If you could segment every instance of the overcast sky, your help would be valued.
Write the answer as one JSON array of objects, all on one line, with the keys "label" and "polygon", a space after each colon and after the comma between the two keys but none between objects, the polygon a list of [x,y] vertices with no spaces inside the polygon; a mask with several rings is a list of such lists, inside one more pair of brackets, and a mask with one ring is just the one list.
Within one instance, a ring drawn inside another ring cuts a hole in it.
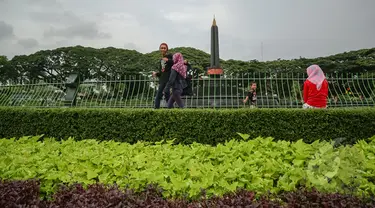
[{"label": "overcast sky", "polygon": [[220,55],[222,59],[262,60],[261,46],[263,41],[263,60],[288,59],[303,57],[319,57],[351,50],[375,47],[375,0],[186,0],[180,1],[172,0],[0,0],[0,54],[6,55],[10,58],[19,54],[30,54],[42,49],[53,49],[58,47],[80,45],[98,48],[111,46],[120,48],[133,49],[145,53],[157,50],[160,42],[167,42],[170,47],[186,46],[198,48],[206,52],[210,52],[210,29],[214,13],[219,27]]}]

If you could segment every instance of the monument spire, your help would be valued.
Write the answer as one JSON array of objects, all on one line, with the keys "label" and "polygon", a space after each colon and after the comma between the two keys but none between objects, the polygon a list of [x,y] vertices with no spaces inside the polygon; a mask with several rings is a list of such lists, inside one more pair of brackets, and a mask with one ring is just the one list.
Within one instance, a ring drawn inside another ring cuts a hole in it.
[{"label": "monument spire", "polygon": [[219,40],[218,27],[216,23],[216,19],[214,14],[212,25],[211,28],[211,64],[209,69],[207,72],[208,74],[213,75],[219,75],[223,74],[223,71],[221,67],[220,68],[219,49]]}]

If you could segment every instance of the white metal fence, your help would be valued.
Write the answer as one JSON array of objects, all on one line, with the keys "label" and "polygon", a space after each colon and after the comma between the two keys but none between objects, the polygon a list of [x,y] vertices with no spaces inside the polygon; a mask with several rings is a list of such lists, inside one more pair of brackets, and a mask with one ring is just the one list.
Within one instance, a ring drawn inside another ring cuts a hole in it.
[{"label": "white metal fence", "polygon": [[[43,81],[29,82],[21,84],[12,84],[0,85],[0,106],[48,107],[60,107],[64,106],[75,107],[106,108],[152,108],[158,83],[158,80],[142,74],[125,75],[122,79],[111,78],[89,79],[78,83],[78,87],[75,92],[75,102],[68,101],[66,98],[66,87],[64,81]],[[298,108],[302,107],[302,98],[303,82],[307,79],[305,74],[280,73],[276,74],[256,73],[248,73],[239,75],[225,76],[218,78],[214,78],[193,76],[191,83],[192,87],[193,95],[189,96],[184,96],[183,99],[187,108],[238,108],[249,107],[249,105],[243,103],[252,82],[257,82],[257,107],[262,108]],[[364,74],[327,74],[327,78],[329,83],[329,96],[328,103],[329,107],[349,107],[374,106],[375,96],[375,80],[373,74],[368,73]],[[161,106],[166,106],[163,102]]]}]

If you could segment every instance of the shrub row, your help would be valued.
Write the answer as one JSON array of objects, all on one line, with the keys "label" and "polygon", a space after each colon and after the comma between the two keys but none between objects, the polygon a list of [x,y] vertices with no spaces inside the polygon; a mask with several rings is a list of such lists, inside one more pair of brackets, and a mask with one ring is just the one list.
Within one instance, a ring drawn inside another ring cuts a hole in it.
[{"label": "shrub row", "polygon": [[0,108],[0,138],[19,137],[27,135],[39,135],[43,134],[50,137],[61,138],[73,137],[77,139],[91,139],[108,140],[113,139],[126,142],[133,143],[139,140],[152,141],[159,141],[165,139],[178,138],[176,142],[188,143],[195,142],[215,145],[229,138],[238,137],[237,132],[249,134],[252,139],[258,136],[266,137],[271,136],[278,140],[295,141],[301,139],[309,143],[318,139],[327,140],[342,137],[346,138],[346,143],[355,143],[356,140],[368,138],[375,135],[375,108],[353,109],[308,110],[298,109],[246,109],[224,110],[202,109],[167,110],[137,109],[81,109],[77,108],[63,109],[40,109],[18,108]]},{"label": "shrub row", "polygon": [[203,208],[214,207],[218,208],[225,207],[271,207],[275,208],[288,207],[324,207],[328,208],[345,207],[349,207],[354,208],[358,207],[365,208],[375,207],[375,200],[368,198],[359,198],[351,195],[331,194],[320,193],[314,190],[308,191],[301,189],[294,192],[285,193],[278,195],[266,195],[259,198],[255,198],[255,193],[250,191],[240,190],[236,192],[227,194],[222,197],[218,197],[206,198],[203,190],[199,200],[191,201],[183,199],[167,199],[162,196],[162,190],[150,185],[146,189],[141,192],[135,192],[129,189],[124,191],[115,186],[104,186],[100,184],[94,184],[85,189],[79,184],[67,187],[63,187],[49,200],[41,199],[38,194],[39,186],[38,181],[31,180],[29,181],[0,181],[0,207],[6,208],[15,207],[35,207],[44,208],[63,207],[68,208],[99,207],[116,207],[139,208],[154,207],[177,208]]}]

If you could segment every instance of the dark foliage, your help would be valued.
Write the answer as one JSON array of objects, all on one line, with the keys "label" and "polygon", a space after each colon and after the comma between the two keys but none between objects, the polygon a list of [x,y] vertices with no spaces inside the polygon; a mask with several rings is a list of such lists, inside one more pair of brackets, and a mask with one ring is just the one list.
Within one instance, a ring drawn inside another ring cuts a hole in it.
[{"label": "dark foliage", "polygon": [[306,207],[313,208],[317,207],[332,208],[359,207],[366,208],[375,207],[375,198],[362,199],[349,195],[344,195],[335,193],[327,194],[320,193],[315,190],[310,191],[304,190],[298,190],[297,192],[285,193],[279,197],[289,206],[286,207],[291,207],[295,208],[300,207]]},{"label": "dark foliage", "polygon": [[[157,142],[166,139],[175,139],[176,143],[188,144],[194,142],[213,145],[224,142],[229,139],[234,138],[241,139],[237,133],[249,134],[250,138],[255,138],[259,136],[266,137],[270,136],[278,140],[295,141],[302,139],[308,143],[318,140],[329,140],[342,137],[347,138],[339,144],[354,144],[357,140],[370,138],[375,135],[375,108],[353,109],[305,110],[301,109],[252,109],[230,110],[189,109],[179,110],[162,109],[155,111],[151,109],[81,109],[77,108],[65,109],[2,108],[0,109],[0,138],[6,138],[41,135],[62,139],[73,137],[77,140],[87,139],[108,140],[115,140],[121,142],[135,143],[141,140],[151,142]],[[174,124],[183,123],[183,128]]]},{"label": "dark foliage", "polygon": [[229,207],[244,207],[248,208],[263,207],[267,207],[271,208],[282,207],[282,202],[279,200],[271,200],[267,198],[269,197],[262,197],[256,201],[255,197],[255,193],[244,190],[239,190],[235,193],[225,194],[224,196],[220,197],[213,197],[207,200],[203,200],[199,202],[197,208],[202,206],[203,204],[203,207]]},{"label": "dark foliage", "polygon": [[22,207],[40,207],[41,203],[39,199],[39,182],[35,180],[30,180],[26,181],[0,181],[0,208]]},{"label": "dark foliage", "polygon": [[131,190],[122,191],[118,187],[114,186],[108,187],[96,184],[94,185],[90,185],[86,191],[80,184],[70,187],[56,193],[53,198],[54,200],[50,203],[49,207],[64,207],[68,208],[73,207],[124,207],[132,208],[139,207],[170,207],[167,200],[163,199],[161,195],[161,192],[157,189],[151,186],[145,189],[145,191],[140,193],[136,193]]},{"label": "dark foliage", "polygon": [[235,193],[227,194],[222,197],[213,197],[207,200],[202,193],[201,200],[191,201],[180,199],[165,199],[162,195],[162,190],[154,186],[150,185],[143,191],[138,193],[131,190],[122,191],[117,186],[105,186],[97,184],[92,185],[85,189],[79,184],[63,188],[54,195],[51,201],[43,200],[39,199],[39,182],[33,180],[29,181],[2,181],[0,184],[0,207],[5,208],[15,207],[68,208],[99,208],[103,207],[149,208],[153,207],[164,208],[206,208],[213,207],[218,208],[245,207],[252,208],[259,207],[278,208],[280,207],[289,208],[309,207],[340,208],[349,207],[353,208],[360,207],[369,208],[375,206],[375,199],[363,199],[348,195],[334,194],[326,194],[320,193],[315,190],[311,191],[301,190],[294,192],[286,193],[276,196],[264,196],[259,199],[255,199],[255,193],[244,190],[239,190]]}]

